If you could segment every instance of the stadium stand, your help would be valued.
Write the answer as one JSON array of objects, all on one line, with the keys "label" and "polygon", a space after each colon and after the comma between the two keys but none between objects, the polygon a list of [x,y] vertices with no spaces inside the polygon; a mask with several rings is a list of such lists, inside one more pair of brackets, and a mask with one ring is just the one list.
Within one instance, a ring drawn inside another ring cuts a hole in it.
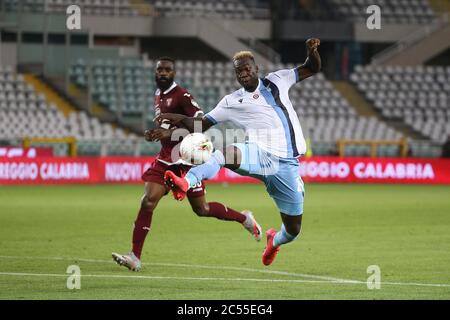
[{"label": "stadium stand", "polygon": [[[343,18],[341,14],[334,8],[333,4],[328,2],[328,0],[304,0],[302,1],[281,1],[279,5],[281,6],[281,15],[284,19],[293,20],[306,20],[310,21],[315,20],[315,21],[326,20],[330,21]],[[269,6],[268,2],[266,5]]]},{"label": "stadium stand", "polygon": [[[140,1],[118,0],[79,0],[76,4],[80,6],[84,13],[94,15],[120,15],[124,16],[151,15],[169,17],[179,16],[188,17],[219,17],[227,19],[270,19],[269,1],[223,0],[212,1],[208,0],[193,0],[189,1],[179,0],[144,0]],[[313,20],[323,20],[346,19],[350,21],[363,21],[366,17],[366,8],[374,3],[370,0],[316,0],[299,2],[289,1],[283,2],[283,17],[290,19]],[[437,17],[427,0],[403,0],[399,1],[389,0],[379,0],[376,4],[383,7],[383,19],[389,23],[409,23],[420,24],[429,23]],[[17,11],[21,9],[25,12],[65,12],[68,6],[74,4],[69,0],[25,0],[21,1],[11,0],[3,0],[2,5],[6,11]]]},{"label": "stadium stand", "polygon": [[[305,135],[313,141],[327,145],[322,154],[336,154],[336,141],[340,139],[365,140],[399,140],[405,135],[394,128],[393,122],[400,122],[429,140],[422,143],[435,143],[441,145],[450,137],[450,107],[450,72],[448,67],[388,67],[358,66],[351,77],[352,83],[374,107],[380,116],[374,117],[362,116],[322,73],[291,89],[290,96],[300,118]],[[104,124],[88,113],[74,113],[66,118],[60,108],[41,95],[23,79],[23,75],[17,75],[10,69],[0,72],[0,110],[2,118],[0,136],[7,139],[21,136],[23,132],[54,137],[71,134],[88,144],[95,140],[110,138],[125,141],[136,136],[128,136],[123,129],[116,129],[110,124]],[[93,97],[94,101],[119,116],[115,118],[119,123],[123,116],[135,120],[122,125],[133,124],[135,128],[150,122],[154,118],[153,95],[156,89],[153,72],[155,61],[135,58],[122,58],[118,60],[104,58],[90,61],[79,59],[72,65],[69,72],[71,81]],[[81,6],[84,13],[99,15],[118,15],[131,16],[143,14],[140,5],[153,8],[151,14],[164,17],[217,17],[243,20],[261,17],[267,19],[270,6],[268,0],[187,0],[81,0],[76,3]],[[191,91],[198,102],[208,113],[223,96],[235,90],[238,86],[232,66],[228,62],[179,60],[177,82]],[[280,9],[286,19],[303,20],[343,20],[357,22],[367,17],[366,10],[373,0],[293,0],[284,2]],[[383,7],[383,20],[392,23],[424,25],[436,18],[428,0],[395,1],[381,0],[375,3]],[[68,5],[73,3],[69,0],[3,0],[0,5],[8,12],[22,9],[26,12],[41,12],[46,11],[64,13]],[[294,67],[290,64],[270,64],[261,69],[261,74],[280,69]],[[11,125],[29,117],[43,120],[17,125]],[[350,153],[358,155],[368,153],[356,146]],[[259,8],[267,14],[255,15],[254,8]],[[395,154],[389,147],[386,155]],[[6,81],[13,78],[20,83]],[[44,126],[44,121],[55,125]],[[91,150],[98,150],[101,143]],[[144,113],[147,119],[140,119]],[[85,107],[92,112],[93,108]]]},{"label": "stadium stand", "polygon": [[92,81],[91,92],[93,97],[101,104],[108,107],[109,110],[115,112],[120,111],[126,115],[141,114],[145,107],[149,114],[148,118],[152,120],[154,116],[153,109],[153,95],[156,89],[153,72],[153,62],[151,61],[145,67],[142,60],[134,59],[123,59],[121,60],[103,59],[96,60],[92,65],[92,69],[90,69],[86,61],[82,59],[78,59],[75,64],[71,67],[70,72],[71,78],[73,82],[82,88],[87,88],[88,82],[88,69],[92,71]]},{"label": "stadium stand", "polygon": [[377,1],[367,0],[328,0],[330,4],[334,6],[337,12],[351,21],[362,21],[366,19],[366,11],[368,6],[375,4],[383,8],[383,20],[389,23],[401,23],[405,24],[410,23],[420,24],[424,23],[428,23],[435,19],[435,14],[427,0],[381,0]]},{"label": "stadium stand", "polygon": [[[134,2],[126,0],[80,0],[75,3],[82,8],[83,13],[94,15],[119,15],[124,16],[151,15],[169,17],[180,16],[191,17],[208,16],[215,17],[219,16],[228,19],[246,19],[261,16],[261,11],[263,11],[262,17],[268,18],[268,10],[256,10],[253,16],[251,12],[243,3],[237,0],[221,0],[217,1],[199,0],[188,1],[178,0],[169,1],[155,0],[142,1]],[[22,7],[24,12],[65,12],[68,6],[74,4],[71,0],[23,0]],[[5,0],[4,4],[6,11],[18,11],[21,7],[20,1],[12,0]]]},{"label": "stadium stand", "polygon": [[[314,141],[328,142],[332,147],[323,153],[335,152],[335,142],[340,139],[356,139],[397,140],[402,138],[402,134],[396,131],[374,117],[360,117],[349,104],[323,75],[323,73],[306,80],[300,85],[292,87],[290,96],[303,125],[305,135]],[[153,107],[153,94],[156,88],[153,77],[153,70],[155,61],[146,61],[127,59],[117,61],[111,60],[96,60],[92,65],[92,91],[94,98],[112,111],[117,111],[119,106],[123,106],[122,112],[126,115],[141,114],[145,107],[150,119],[154,118]],[[198,102],[206,112],[210,111],[223,96],[235,90],[239,87],[235,79],[235,74],[229,63],[223,62],[199,61],[185,61],[179,60],[177,64],[177,81],[192,92]],[[88,69],[86,61],[79,59],[71,68],[71,79],[80,87],[87,88]],[[280,69],[290,68],[294,65],[273,64],[261,69],[261,74]]]},{"label": "stadium stand", "polygon": [[363,67],[359,65],[351,76],[351,80],[381,114],[386,120],[402,121],[434,142],[442,144],[450,137],[450,68],[441,66],[411,66],[407,67],[391,66],[367,66]]},{"label": "stadium stand", "polygon": [[141,12],[132,6],[128,0],[80,0],[75,2],[70,0],[25,0],[21,1],[13,0],[5,0],[3,5],[6,11],[17,11],[21,9],[25,12],[58,12],[65,13],[68,6],[75,4],[82,8],[83,13],[94,15],[111,15],[134,16],[141,14]]},{"label": "stadium stand", "polygon": [[119,128],[113,128],[112,124],[104,123],[100,123],[98,119],[89,116],[84,112],[71,112],[67,118],[54,104],[49,104],[44,95],[36,93],[34,88],[24,80],[24,75],[15,73],[11,67],[4,67],[0,66],[0,136],[3,139],[21,139],[24,137],[48,137],[55,138],[72,136],[80,140],[125,139],[135,136],[126,134],[125,131]]},{"label": "stadium stand", "polygon": [[179,0],[168,1],[156,0],[147,1],[152,4],[156,11],[163,16],[173,17],[174,16],[196,17],[203,16],[218,16],[229,19],[247,19],[253,16],[243,3],[237,0],[218,0],[216,1],[200,0],[187,1]]}]

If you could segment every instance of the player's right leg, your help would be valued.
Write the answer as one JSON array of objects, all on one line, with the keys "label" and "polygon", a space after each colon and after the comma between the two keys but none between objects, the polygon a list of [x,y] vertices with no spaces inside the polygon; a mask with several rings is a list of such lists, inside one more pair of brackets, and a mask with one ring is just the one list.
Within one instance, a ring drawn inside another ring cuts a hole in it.
[{"label": "player's right leg", "polygon": [[225,153],[227,156],[226,160],[223,152],[219,150],[215,151],[207,162],[201,165],[191,168],[184,177],[180,177],[170,170],[166,171],[165,176],[166,181],[172,188],[176,188],[178,192],[182,192],[186,193],[189,189],[195,187],[204,180],[210,179],[217,175],[220,169],[224,167],[234,170],[240,167],[241,151],[235,146],[232,145],[227,147]]},{"label": "player's right leg", "polygon": [[112,256],[117,263],[124,266],[133,271],[139,271],[141,267],[140,258],[145,239],[150,229],[152,220],[153,213],[159,201],[167,192],[167,190],[165,186],[155,182],[145,182],[145,193],[141,200],[141,204],[140,209],[134,224],[132,240],[132,251],[128,253],[124,254],[113,253]]}]

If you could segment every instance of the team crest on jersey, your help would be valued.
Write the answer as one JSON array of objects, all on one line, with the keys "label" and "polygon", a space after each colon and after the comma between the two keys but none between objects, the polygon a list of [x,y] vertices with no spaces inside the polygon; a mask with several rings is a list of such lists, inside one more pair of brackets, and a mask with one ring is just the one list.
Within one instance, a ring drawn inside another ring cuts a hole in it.
[{"label": "team crest on jersey", "polygon": [[259,97],[259,95],[258,94],[254,94],[253,97],[254,99],[258,99]]},{"label": "team crest on jersey", "polygon": [[173,99],[171,98],[169,98],[166,100],[167,103],[168,108],[170,106]]}]

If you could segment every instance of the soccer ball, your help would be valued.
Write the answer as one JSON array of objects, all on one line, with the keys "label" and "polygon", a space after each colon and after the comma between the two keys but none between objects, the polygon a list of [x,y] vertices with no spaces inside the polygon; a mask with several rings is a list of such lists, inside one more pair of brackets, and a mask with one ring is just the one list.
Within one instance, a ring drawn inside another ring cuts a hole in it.
[{"label": "soccer ball", "polygon": [[207,162],[210,158],[213,151],[213,145],[206,135],[199,133],[191,133],[184,137],[181,143],[180,148],[180,155],[182,160],[190,164],[195,165],[199,165]]}]

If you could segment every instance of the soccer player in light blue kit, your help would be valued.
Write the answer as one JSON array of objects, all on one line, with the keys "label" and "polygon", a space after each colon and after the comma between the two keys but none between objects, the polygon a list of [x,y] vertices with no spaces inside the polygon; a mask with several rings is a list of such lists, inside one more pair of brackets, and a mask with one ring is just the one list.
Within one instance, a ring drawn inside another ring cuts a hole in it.
[{"label": "soccer player in light blue kit", "polygon": [[[318,51],[320,39],[310,39],[306,41],[307,57],[305,63],[293,69],[280,70],[269,74],[263,78],[259,78],[257,65],[251,52],[245,51],[238,52],[233,58],[234,67],[237,79],[242,88],[223,98],[215,108],[201,119],[203,132],[218,123],[229,121],[245,129],[248,137],[246,143],[236,143],[228,146],[224,152],[216,150],[207,162],[191,169],[184,177],[179,177],[170,171],[166,171],[165,179],[175,193],[183,194],[203,180],[213,178],[223,166],[243,175],[252,176],[263,181],[269,194],[274,200],[281,214],[282,224],[280,231],[271,228],[266,232],[267,244],[262,257],[263,265],[270,265],[278,253],[280,246],[296,239],[301,231],[304,197],[304,186],[300,176],[298,158],[306,153],[306,145],[299,120],[288,95],[289,87],[319,72],[321,68],[321,60]],[[177,114],[161,114],[159,120],[167,119],[176,124],[181,124],[193,133],[196,119]]]}]

